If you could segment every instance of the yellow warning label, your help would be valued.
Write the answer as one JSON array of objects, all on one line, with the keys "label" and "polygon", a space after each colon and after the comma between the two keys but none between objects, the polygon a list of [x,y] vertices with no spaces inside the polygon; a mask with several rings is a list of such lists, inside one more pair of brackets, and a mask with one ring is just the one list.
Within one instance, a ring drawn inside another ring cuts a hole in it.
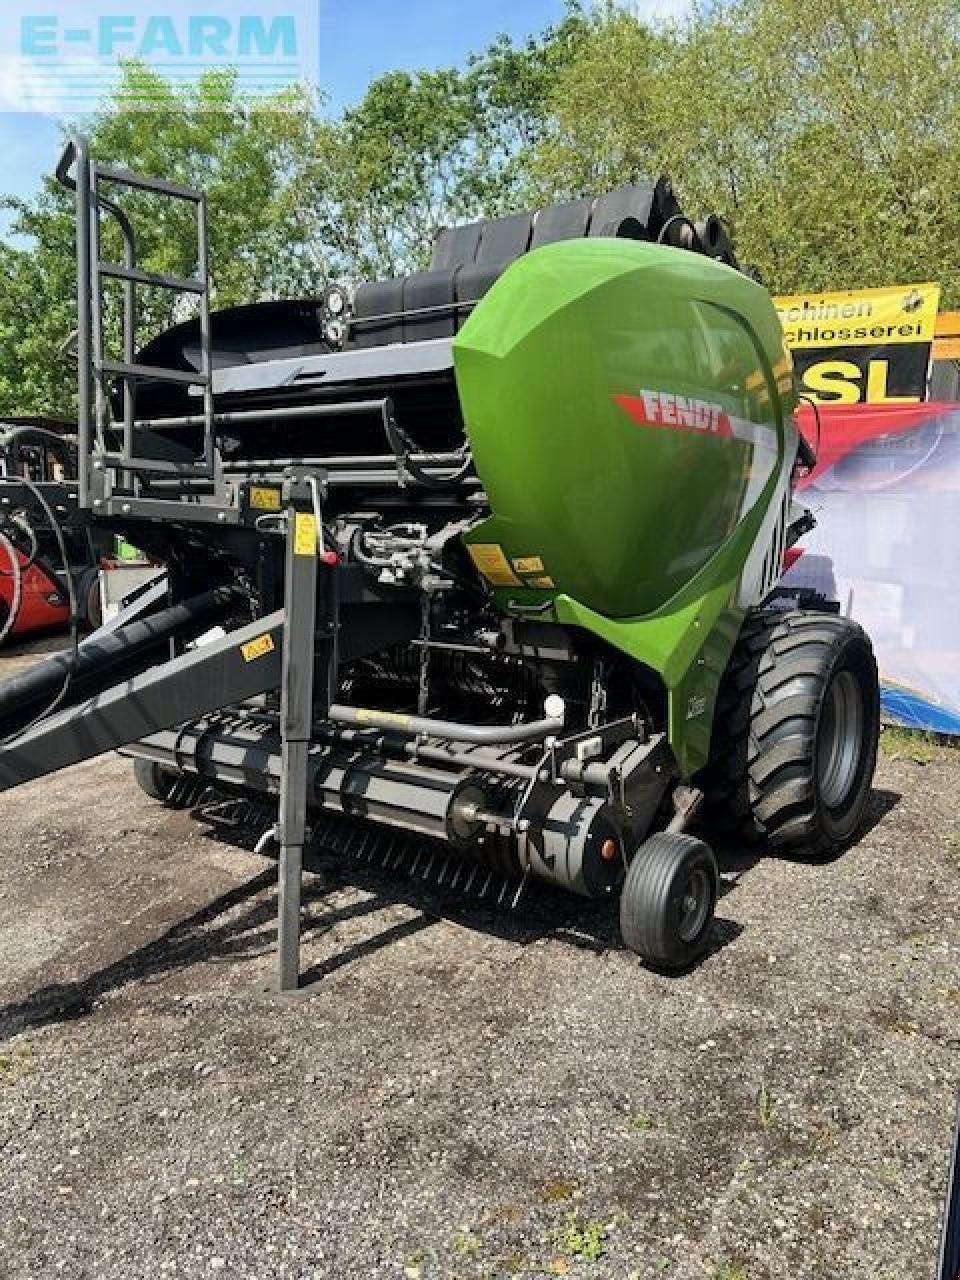
[{"label": "yellow warning label", "polygon": [[273,652],[275,648],[275,643],[271,634],[266,633],[239,647],[245,662],[250,663]]},{"label": "yellow warning label", "polygon": [[542,560],[539,556],[530,557],[516,558],[512,560],[512,564],[517,573],[527,575],[525,574],[543,573],[544,569],[544,564]]},{"label": "yellow warning label", "polygon": [[514,572],[500,544],[473,544],[466,547],[474,564],[483,577],[494,586],[518,586],[523,585]]},{"label": "yellow warning label", "polygon": [[279,511],[281,507],[281,493],[279,489],[266,487],[252,486],[249,492],[249,500],[251,508],[266,511]]},{"label": "yellow warning label", "polygon": [[315,556],[317,552],[317,521],[315,515],[308,513],[297,513],[295,517],[294,540],[294,553],[298,556]]},{"label": "yellow warning label", "polygon": [[528,579],[526,585],[530,587],[541,589],[553,589],[556,585],[554,579],[549,576],[541,576]]}]

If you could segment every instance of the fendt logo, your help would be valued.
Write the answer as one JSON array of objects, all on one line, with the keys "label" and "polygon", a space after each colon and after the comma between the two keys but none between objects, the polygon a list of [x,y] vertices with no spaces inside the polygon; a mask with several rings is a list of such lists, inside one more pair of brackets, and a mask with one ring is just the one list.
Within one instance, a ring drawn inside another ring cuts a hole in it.
[{"label": "fendt logo", "polygon": [[101,13],[78,25],[74,15],[64,18],[55,14],[24,14],[20,20],[20,53],[26,58],[52,58],[84,53],[100,58],[130,57],[148,61],[157,57],[210,59],[295,58],[299,55],[297,25],[293,14],[268,16],[244,15],[234,20],[221,14],[194,14],[175,17],[160,13],[153,14]]},{"label": "fendt logo", "polygon": [[775,453],[777,448],[777,433],[772,423],[756,423],[730,413],[721,406],[713,402],[660,390],[642,390],[636,394],[614,394],[613,399],[637,425],[648,428],[663,429],[705,437],[732,441]]},{"label": "fendt logo", "polygon": [[720,406],[710,402],[659,391],[642,390],[638,395],[619,394],[614,396],[615,401],[640,425],[657,426],[727,438],[734,437],[734,432],[730,417]]}]

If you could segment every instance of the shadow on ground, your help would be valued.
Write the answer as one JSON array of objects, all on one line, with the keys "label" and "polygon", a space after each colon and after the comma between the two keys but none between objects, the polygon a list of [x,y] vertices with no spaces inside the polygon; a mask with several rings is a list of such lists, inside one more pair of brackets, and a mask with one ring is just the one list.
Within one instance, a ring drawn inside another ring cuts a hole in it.
[{"label": "shadow on ground", "polygon": [[[302,936],[306,940],[329,932],[338,925],[402,903],[417,913],[335,953],[302,974],[302,988],[308,989],[330,975],[445,920],[495,936],[521,947],[549,937],[559,943],[599,953],[623,949],[611,903],[586,901],[536,883],[526,886],[515,910],[508,901],[478,899],[375,866],[346,865],[322,853],[307,857],[303,896]],[[87,1016],[101,997],[134,981],[148,982],[152,978],[204,962],[231,963],[268,955],[276,941],[277,896],[275,864],[269,862],[263,870],[171,927],[158,938],[76,982],[53,984],[0,1008],[0,1042],[24,1030]],[[717,846],[721,899],[731,894],[765,853],[726,844]],[[874,790],[861,836],[878,824],[900,802],[899,792]],[[738,938],[743,928],[735,921],[717,915],[711,948],[702,964]],[[364,891],[363,899],[334,907],[330,895],[346,887]],[[211,838],[241,849],[245,843],[212,831]]]}]

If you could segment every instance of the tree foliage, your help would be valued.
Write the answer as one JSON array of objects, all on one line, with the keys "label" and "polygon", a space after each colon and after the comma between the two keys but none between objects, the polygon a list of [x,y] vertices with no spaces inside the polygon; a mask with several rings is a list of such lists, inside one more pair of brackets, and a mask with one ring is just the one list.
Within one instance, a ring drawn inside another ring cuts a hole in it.
[{"label": "tree foliage", "polygon": [[532,150],[545,136],[549,102],[559,77],[590,34],[590,25],[575,7],[566,19],[541,37],[518,46],[502,36],[487,51],[472,58],[465,69],[390,73],[374,81],[360,102],[320,129],[315,156],[305,175],[304,206],[316,236],[327,245],[329,259],[339,273],[359,277],[393,275],[425,265],[436,232],[442,226],[504,211],[516,204],[529,184],[528,165]]},{"label": "tree foliage", "polygon": [[939,279],[956,303],[960,237],[960,11],[951,0],[724,0],[696,12],[682,27],[651,32],[627,14],[607,14],[559,78],[551,102],[550,129],[530,167],[540,190],[570,191],[659,171],[671,172],[682,199],[694,209],[716,211],[730,223],[740,258],[758,264],[771,289],[785,291]]},{"label": "tree foliage", "polygon": [[[292,188],[311,150],[317,124],[312,102],[298,94],[257,106],[241,101],[232,72],[210,72],[186,95],[141,66],[128,67],[114,103],[90,123],[91,143],[99,160],[207,190],[214,302],[217,306],[321,288],[326,274],[322,253],[302,235]],[[13,213],[13,240],[0,246],[0,411],[15,413],[70,413],[75,378],[59,348],[76,324],[76,293],[73,198],[49,178],[35,199],[5,201]],[[148,195],[115,195],[135,222],[139,264],[147,270],[185,275],[196,271],[196,224],[190,208]],[[179,316],[174,295],[140,289],[140,337],[147,338]],[[104,219],[103,257],[121,260],[121,242],[110,219]],[[111,331],[115,334],[119,288],[112,290]],[[149,101],[149,110],[131,105]]]}]

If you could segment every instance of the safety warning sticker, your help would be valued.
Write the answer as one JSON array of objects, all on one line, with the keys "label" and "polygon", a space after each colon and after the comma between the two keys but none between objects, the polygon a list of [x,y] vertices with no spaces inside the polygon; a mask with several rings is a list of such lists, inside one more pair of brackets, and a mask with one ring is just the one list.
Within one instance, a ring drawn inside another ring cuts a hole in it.
[{"label": "safety warning sticker", "polygon": [[544,564],[542,558],[538,556],[527,556],[529,557],[514,558],[512,562],[513,567],[516,572],[523,575],[540,573],[544,573]]},{"label": "safety warning sticker", "polygon": [[298,556],[311,556],[317,554],[317,521],[315,515],[308,513],[297,513],[295,518],[294,539],[294,553]]},{"label": "safety warning sticker", "polygon": [[256,486],[252,486],[249,492],[250,507],[257,510],[277,512],[281,510],[281,491],[275,488]]},{"label": "safety warning sticker", "polygon": [[275,651],[275,643],[271,634],[266,633],[240,647],[240,651],[245,662],[250,663]]},{"label": "safety warning sticker", "polygon": [[474,564],[483,577],[494,586],[518,586],[522,584],[512,568],[500,544],[471,544],[467,549]]}]

